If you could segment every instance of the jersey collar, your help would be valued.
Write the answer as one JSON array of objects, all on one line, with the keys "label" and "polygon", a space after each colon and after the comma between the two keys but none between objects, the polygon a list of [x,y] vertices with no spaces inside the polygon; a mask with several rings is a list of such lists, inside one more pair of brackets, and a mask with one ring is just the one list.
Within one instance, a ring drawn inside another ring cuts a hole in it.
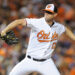
[{"label": "jersey collar", "polygon": [[55,25],[55,21],[54,20],[51,26],[46,22],[45,17],[44,19],[45,23],[50,27],[53,27]]},{"label": "jersey collar", "polygon": [[50,25],[48,26],[53,27],[55,23],[54,20],[51,26]]}]

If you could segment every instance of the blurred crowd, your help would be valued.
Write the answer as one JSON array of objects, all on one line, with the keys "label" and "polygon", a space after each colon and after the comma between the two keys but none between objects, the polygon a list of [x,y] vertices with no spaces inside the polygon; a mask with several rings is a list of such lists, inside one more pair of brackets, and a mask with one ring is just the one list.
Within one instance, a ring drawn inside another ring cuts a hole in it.
[{"label": "blurred crowd", "polygon": [[[65,25],[66,26],[75,34],[75,17],[74,19],[75,15],[75,4],[74,0],[53,0],[55,1],[51,0],[0,0],[0,32],[11,22],[17,19],[24,18],[39,18],[43,16],[44,15],[42,11],[41,10],[45,8],[46,4],[53,3],[57,6],[58,10],[58,16],[54,19],[57,21]],[[28,46],[28,44],[30,33],[30,28],[24,27],[20,25],[19,26],[13,29],[13,30],[17,36],[20,40],[19,44],[10,46],[11,45],[7,45],[4,41],[0,39],[0,75],[9,75],[9,73],[15,65],[21,61],[25,56],[26,54],[26,50]],[[61,75],[75,75],[75,41],[71,39],[64,33],[59,39],[55,50],[52,57],[56,65],[61,73]],[[41,75],[35,72],[28,74],[31,75]]]}]

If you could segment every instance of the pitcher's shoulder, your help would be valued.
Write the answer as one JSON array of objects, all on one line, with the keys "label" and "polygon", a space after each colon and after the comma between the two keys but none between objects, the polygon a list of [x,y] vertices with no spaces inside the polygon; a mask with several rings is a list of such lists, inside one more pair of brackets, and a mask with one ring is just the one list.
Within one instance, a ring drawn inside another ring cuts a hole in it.
[{"label": "pitcher's shoulder", "polygon": [[35,21],[43,21],[44,19],[44,17],[40,17],[42,18],[29,18]]},{"label": "pitcher's shoulder", "polygon": [[42,18],[34,18],[34,21],[37,23],[43,23],[45,21],[44,17],[40,17]]},{"label": "pitcher's shoulder", "polygon": [[58,22],[55,22],[55,25],[58,27],[66,27],[64,25]]},{"label": "pitcher's shoulder", "polygon": [[40,21],[45,20],[45,18],[43,17],[37,19]]}]

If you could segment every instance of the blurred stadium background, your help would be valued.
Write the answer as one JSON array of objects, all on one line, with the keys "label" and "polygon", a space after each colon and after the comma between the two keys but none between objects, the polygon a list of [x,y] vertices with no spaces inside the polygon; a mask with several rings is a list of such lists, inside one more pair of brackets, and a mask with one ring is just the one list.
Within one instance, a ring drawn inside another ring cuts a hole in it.
[{"label": "blurred stadium background", "polygon": [[[41,9],[45,8],[45,5],[50,3],[54,3],[58,8],[58,15],[55,20],[65,25],[66,26],[75,34],[75,1],[73,0],[53,0],[55,1],[51,0],[0,0],[0,32],[11,22],[16,19],[28,17],[29,18],[39,18],[43,16],[43,12],[42,14]],[[14,29],[13,29],[15,33],[19,38],[20,39],[20,43],[16,45],[8,46],[4,41],[0,40],[0,75],[8,75],[12,68],[25,57],[26,51],[28,44],[29,39],[30,29],[25,27],[19,26]],[[60,71],[61,73],[61,75],[75,75],[75,41],[74,41],[67,36],[65,35],[67,34],[63,34],[59,39],[58,43],[57,44],[57,48],[56,46],[55,52],[54,52],[52,57],[56,65]],[[28,74],[31,75],[41,75],[35,72]]]}]

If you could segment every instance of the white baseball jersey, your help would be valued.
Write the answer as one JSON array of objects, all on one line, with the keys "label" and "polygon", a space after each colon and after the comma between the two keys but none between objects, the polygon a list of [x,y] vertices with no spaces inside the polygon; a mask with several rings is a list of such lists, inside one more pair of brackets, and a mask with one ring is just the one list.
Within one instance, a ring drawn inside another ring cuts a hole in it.
[{"label": "white baseball jersey", "polygon": [[27,23],[27,27],[30,27],[31,29],[31,31],[29,43],[27,51],[27,55],[31,55],[29,56],[39,59],[45,59],[50,58],[52,53],[54,50],[59,36],[64,32],[65,32],[65,27],[63,25],[56,22],[53,23],[55,24],[51,27],[49,26],[45,20],[44,16],[43,18],[37,19],[30,19],[26,18]]},{"label": "white baseball jersey", "polygon": [[[9,75],[27,75],[27,72],[31,72],[35,71],[39,72],[43,75],[51,75],[49,74],[54,75],[60,75],[60,74],[55,65],[52,59],[50,58],[52,53],[53,52],[57,42],[58,36],[60,36],[65,30],[64,26],[58,23],[54,22],[54,25],[51,27],[47,24],[44,18],[36,19],[27,19],[29,18],[26,19],[27,23],[27,27],[30,27],[31,29],[31,31],[29,43],[27,51],[26,58],[24,59],[13,68]],[[27,57],[27,55],[29,55],[33,58],[40,59],[45,59],[49,58],[49,59],[43,62],[38,63],[37,61],[32,60]]]}]

